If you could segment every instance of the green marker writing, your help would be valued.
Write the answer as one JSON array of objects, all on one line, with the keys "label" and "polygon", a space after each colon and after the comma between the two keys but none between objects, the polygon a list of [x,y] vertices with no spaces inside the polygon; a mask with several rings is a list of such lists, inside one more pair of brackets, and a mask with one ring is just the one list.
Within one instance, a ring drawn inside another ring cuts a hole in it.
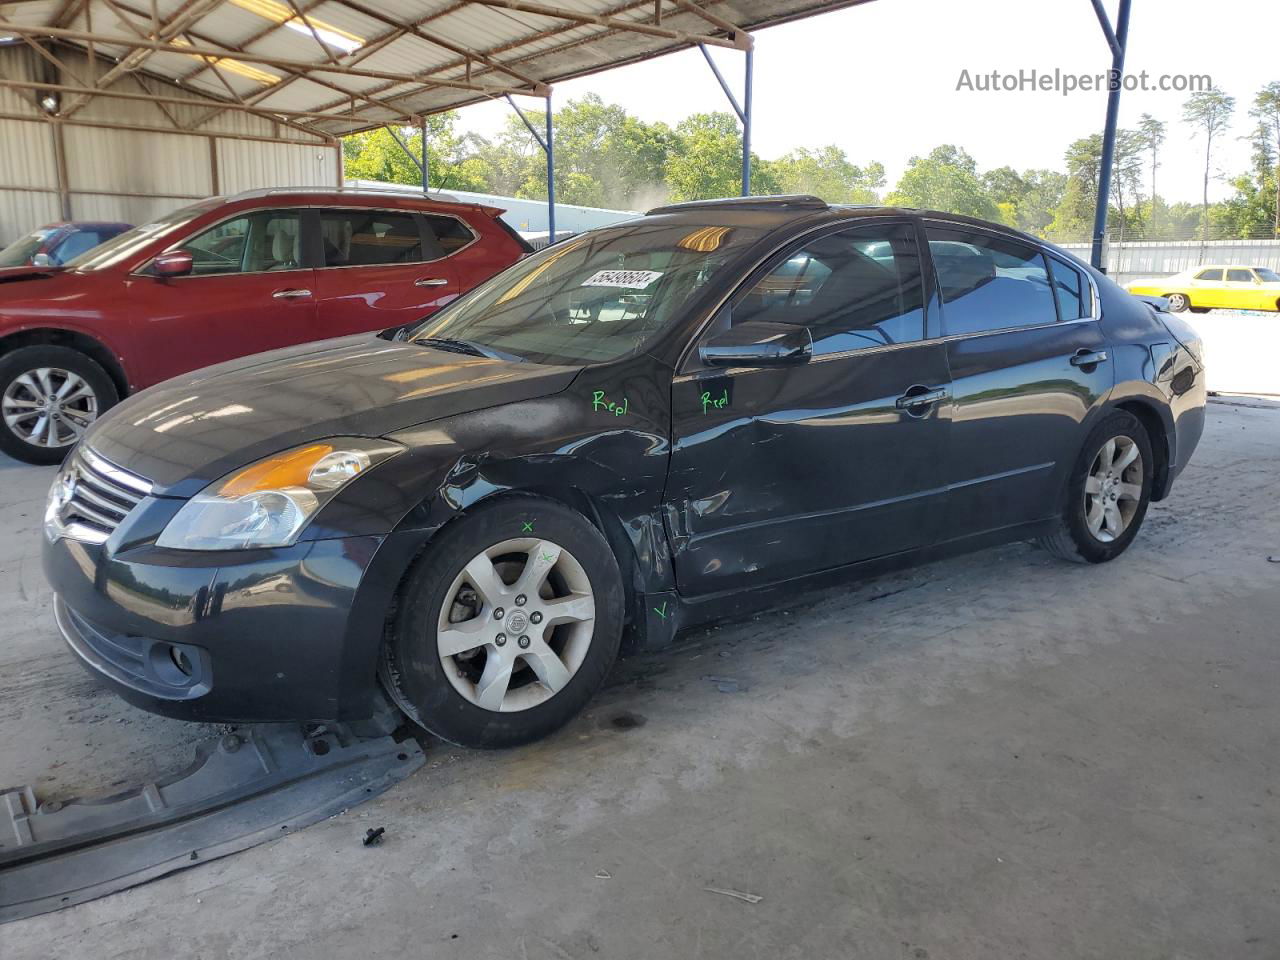
[{"label": "green marker writing", "polygon": [[629,398],[624,397],[621,403],[607,399],[604,391],[598,390],[592,393],[592,411],[604,411],[620,417],[629,411]]},{"label": "green marker writing", "polygon": [[719,398],[712,398],[710,392],[703,392],[700,398],[703,412],[705,415],[710,408],[721,409],[728,405],[728,399],[727,386]]}]

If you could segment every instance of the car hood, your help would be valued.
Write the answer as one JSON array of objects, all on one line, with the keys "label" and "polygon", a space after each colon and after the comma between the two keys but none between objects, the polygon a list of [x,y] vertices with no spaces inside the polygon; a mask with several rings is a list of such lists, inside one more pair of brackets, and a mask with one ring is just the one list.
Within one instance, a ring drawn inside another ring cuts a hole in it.
[{"label": "car hood", "polygon": [[149,388],[118,405],[92,426],[83,441],[104,458],[153,482],[156,495],[189,496],[242,465],[305,442],[332,436],[379,436],[454,414],[546,396],[567,388],[581,368],[503,361],[446,352],[413,343],[391,342],[369,334],[280,350],[206,368]]},{"label": "car hood", "polygon": [[[65,268],[48,266],[18,265],[20,266],[0,267],[0,291],[0,305],[15,295],[22,297],[42,295],[47,287],[47,282],[57,277]],[[46,281],[46,283],[36,284],[42,288],[40,294],[35,293],[33,286],[22,281]]]}]

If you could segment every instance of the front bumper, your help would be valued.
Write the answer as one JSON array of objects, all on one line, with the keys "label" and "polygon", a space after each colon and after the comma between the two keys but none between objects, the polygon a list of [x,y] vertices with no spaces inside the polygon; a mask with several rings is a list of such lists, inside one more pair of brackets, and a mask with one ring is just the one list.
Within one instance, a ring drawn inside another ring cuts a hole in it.
[{"label": "front bumper", "polygon": [[422,537],[400,534],[302,542],[290,548],[216,553],[163,550],[147,544],[113,553],[112,543],[97,545],[64,538],[44,541],[44,571],[56,595],[56,618],[64,638],[83,664],[126,700],[148,711],[190,720],[225,722],[364,719],[377,705],[376,661],[391,598]]}]

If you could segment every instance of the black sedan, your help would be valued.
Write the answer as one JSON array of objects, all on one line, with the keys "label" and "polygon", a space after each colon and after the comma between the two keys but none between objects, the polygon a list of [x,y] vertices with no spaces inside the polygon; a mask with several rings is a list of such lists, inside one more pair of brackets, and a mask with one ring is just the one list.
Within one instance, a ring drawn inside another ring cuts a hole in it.
[{"label": "black sedan", "polygon": [[1060,558],[1098,564],[1121,554],[1192,455],[1203,429],[1205,392],[1200,340],[1185,322],[1133,297],[1064,251],[1006,228],[951,215],[900,209],[834,207],[808,196],[679,204],[559,243],[513,266],[415,328],[306,345],[210,368],[138,393],[95,423],[60,471],[48,499],[44,560],[62,633],[78,657],[130,701],[160,713],[208,721],[357,720],[377,711],[383,691],[425,729],[457,744],[504,747],[545,735],[570,719],[598,689],[622,645],[663,646],[682,628],[750,610],[824,577],[862,575],[1001,542],[1034,537]]}]

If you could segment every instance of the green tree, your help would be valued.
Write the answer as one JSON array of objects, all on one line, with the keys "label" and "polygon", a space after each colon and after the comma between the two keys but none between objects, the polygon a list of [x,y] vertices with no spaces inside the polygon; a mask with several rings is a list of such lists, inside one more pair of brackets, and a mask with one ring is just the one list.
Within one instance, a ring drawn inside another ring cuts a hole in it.
[{"label": "green tree", "polygon": [[1274,210],[1272,224],[1273,237],[1280,238],[1280,173],[1276,169],[1276,164],[1280,162],[1280,81],[1273,81],[1262,88],[1255,97],[1253,106],[1249,115],[1257,121],[1260,131],[1264,131],[1267,144],[1267,150],[1273,159],[1271,176],[1274,181],[1273,195],[1273,204]]},{"label": "green tree", "polygon": [[1122,129],[1117,131],[1113,155],[1110,201],[1115,203],[1117,215],[1113,221],[1119,241],[1123,242],[1126,233],[1141,229],[1143,162],[1143,154],[1146,148],[1146,141],[1141,131]]},{"label": "green tree", "polygon": [[832,144],[818,149],[796,148],[776,160],[767,163],[767,168],[776,180],[778,192],[789,194],[811,194],[832,203],[848,203],[871,204],[879,202],[878,190],[884,186],[884,167],[876,161],[863,168],[850,162],[843,150]]},{"label": "green tree", "polygon": [[[380,128],[342,138],[344,178],[374,180],[383,182],[421,185],[421,173],[415,159],[421,157],[422,134],[419,128],[399,126],[396,130],[409,150],[408,154],[387,128]],[[479,137],[457,135],[457,114],[451,111],[427,117],[429,186],[440,189],[485,190],[486,182],[483,167],[475,160]]]},{"label": "green tree", "polygon": [[906,169],[893,192],[886,199],[892,205],[909,206],[962,214],[993,220],[1000,220],[1000,210],[985,189],[978,175],[974,159],[962,149],[952,145],[944,145],[935,148],[925,157],[916,156],[911,158]]},{"label": "green tree", "polygon": [[1051,238],[1061,241],[1077,241],[1087,239],[1090,235],[1097,203],[1099,171],[1101,164],[1102,138],[1099,133],[1073,141],[1063,157],[1067,168],[1065,185],[1048,231]]},{"label": "green tree", "polygon": [[[737,121],[732,114],[724,112],[694,114],[680,122],[676,128],[678,146],[667,159],[664,166],[666,184],[673,200],[680,201],[736,196],[741,193],[741,137]],[[756,168],[757,178],[766,171]]]},{"label": "green tree", "polygon": [[1235,104],[1234,99],[1216,87],[1194,93],[1183,105],[1183,121],[1189,125],[1199,128],[1205,139],[1205,159],[1203,176],[1201,257],[1203,258],[1209,235],[1210,222],[1208,192],[1212,166],[1212,152],[1215,139],[1223,133],[1229,124]]}]

